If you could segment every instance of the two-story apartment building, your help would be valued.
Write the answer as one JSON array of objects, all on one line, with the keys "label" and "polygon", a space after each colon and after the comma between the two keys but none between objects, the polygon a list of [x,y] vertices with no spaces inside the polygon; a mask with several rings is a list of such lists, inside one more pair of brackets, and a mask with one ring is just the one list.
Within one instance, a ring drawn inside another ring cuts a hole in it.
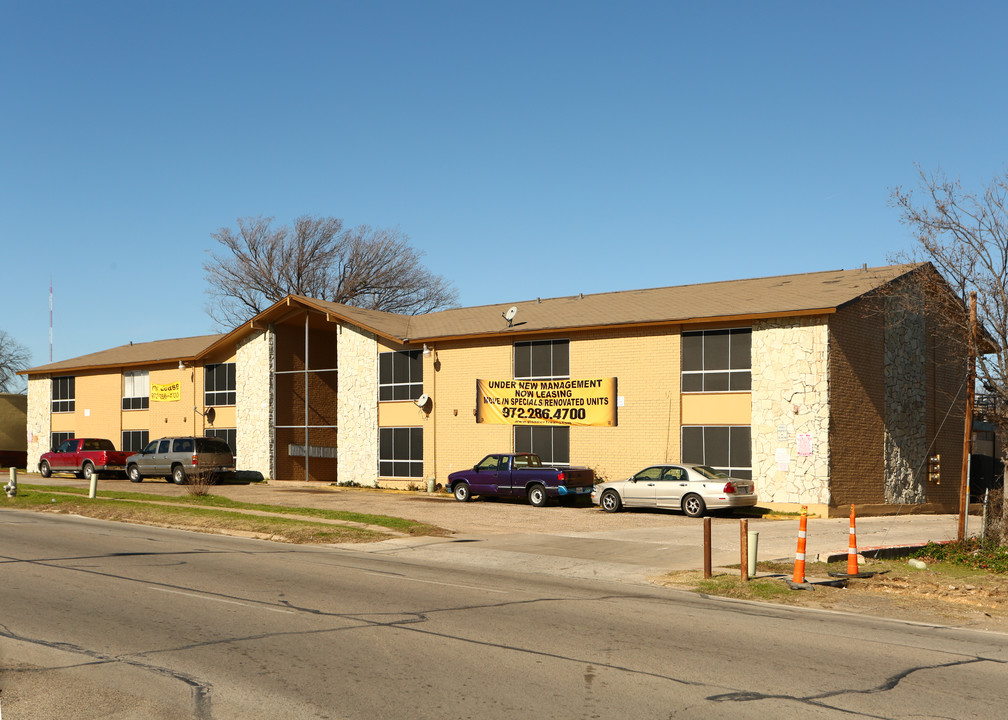
[{"label": "two-story apartment building", "polygon": [[[624,477],[647,465],[669,461],[703,462],[755,480],[761,503],[786,508],[804,504],[821,513],[846,514],[852,502],[867,512],[888,512],[909,504],[918,510],[949,511],[956,509],[964,416],[966,359],[942,339],[925,306],[904,301],[938,273],[925,264],[803,274],[457,308],[410,317],[290,295],[227,334],[126,345],[28,370],[28,463],[33,468],[41,453],[70,434],[108,437],[130,450],[163,435],[196,433],[224,437],[236,451],[238,466],[277,481],[298,480],[419,487],[496,451],[534,451],[553,464],[588,465],[606,480]],[[940,454],[942,476],[928,475],[928,458]]]}]

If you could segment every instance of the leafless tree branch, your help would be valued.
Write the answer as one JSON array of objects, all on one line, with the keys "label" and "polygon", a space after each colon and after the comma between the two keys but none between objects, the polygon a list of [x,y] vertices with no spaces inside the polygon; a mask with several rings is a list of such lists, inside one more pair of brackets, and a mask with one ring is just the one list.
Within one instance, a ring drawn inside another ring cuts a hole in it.
[{"label": "leafless tree branch", "polygon": [[17,373],[28,368],[31,356],[27,348],[15,341],[6,331],[0,330],[0,392],[14,392],[22,390],[24,383]]},{"label": "leafless tree branch", "polygon": [[346,229],[339,218],[302,216],[296,219],[292,227],[273,227],[273,218],[239,218],[237,231],[224,227],[210,235],[224,248],[203,265],[212,301],[208,313],[224,328],[236,326],[289,294],[294,294],[371,309],[408,314],[423,313],[457,304],[457,292],[444,278],[433,273],[422,264],[422,253],[411,247],[406,236],[397,229],[377,229],[362,225]]}]

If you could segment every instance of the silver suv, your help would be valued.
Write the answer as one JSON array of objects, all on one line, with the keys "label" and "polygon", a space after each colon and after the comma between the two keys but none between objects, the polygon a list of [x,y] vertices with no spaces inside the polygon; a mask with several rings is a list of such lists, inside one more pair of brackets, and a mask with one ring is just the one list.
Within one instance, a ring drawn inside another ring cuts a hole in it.
[{"label": "silver suv", "polygon": [[162,438],[151,442],[139,453],[131,455],[126,459],[126,472],[131,482],[140,483],[145,476],[163,477],[178,484],[185,484],[189,474],[200,472],[216,473],[223,471],[233,471],[235,467],[234,457],[227,443],[222,440],[214,438],[189,436]]}]

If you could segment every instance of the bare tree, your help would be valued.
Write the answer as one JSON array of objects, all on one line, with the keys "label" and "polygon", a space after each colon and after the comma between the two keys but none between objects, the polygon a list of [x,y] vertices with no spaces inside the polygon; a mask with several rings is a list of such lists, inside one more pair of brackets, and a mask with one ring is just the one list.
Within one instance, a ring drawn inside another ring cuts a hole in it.
[{"label": "bare tree", "polygon": [[[890,204],[901,212],[901,221],[914,232],[915,246],[900,259],[923,259],[931,262],[955,292],[959,312],[942,314],[951,321],[947,336],[950,342],[972,343],[977,362],[977,379],[993,401],[984,414],[995,422],[1001,434],[1008,429],[1008,203],[1008,172],[995,178],[978,193],[965,190],[958,179],[952,180],[940,171],[930,175],[918,167],[920,199],[912,191],[897,187],[891,191]],[[977,295],[977,320],[983,331],[980,348],[966,326],[969,294],[975,291]],[[1003,540],[1008,542],[1008,535],[1003,534]]]},{"label": "bare tree", "polygon": [[30,352],[23,346],[17,342],[5,331],[0,330],[0,392],[14,392],[21,389],[23,383],[16,373],[28,368],[30,360]]},{"label": "bare tree", "polygon": [[235,327],[290,293],[370,309],[409,314],[428,312],[457,304],[457,291],[442,277],[434,274],[421,263],[422,253],[409,245],[408,238],[397,229],[377,229],[362,225],[346,229],[339,218],[301,216],[290,226],[273,227],[273,218],[259,217],[238,219],[238,229],[222,228],[210,235],[225,249],[221,254],[210,253],[213,260],[203,263],[210,294],[217,302],[210,303],[209,313],[222,327]]}]

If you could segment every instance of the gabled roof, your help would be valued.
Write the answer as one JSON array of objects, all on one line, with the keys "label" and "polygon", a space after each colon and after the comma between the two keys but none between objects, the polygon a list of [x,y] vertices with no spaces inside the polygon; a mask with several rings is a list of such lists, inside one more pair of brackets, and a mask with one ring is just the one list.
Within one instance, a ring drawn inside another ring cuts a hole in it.
[{"label": "gabled roof", "polygon": [[[911,264],[770,277],[546,299],[537,299],[514,303],[446,310],[413,317],[406,337],[413,341],[582,329],[707,322],[832,313],[844,305],[925,265]],[[512,305],[518,309],[511,328],[501,315]]]},{"label": "gabled roof", "polygon": [[[841,270],[544,299],[453,309],[412,316],[365,309],[301,296],[288,296],[228,333],[124,346],[32,369],[23,374],[53,373],[76,369],[149,365],[161,362],[194,361],[231,348],[245,335],[302,309],[322,314],[330,321],[349,323],[395,343],[411,344],[442,340],[521,335],[565,331],[672,324],[684,325],[718,321],[749,321],[762,318],[828,314],[865,295],[929,264],[920,263],[848,270]],[[503,315],[513,305],[518,311],[510,326]]]},{"label": "gabled roof", "polygon": [[217,334],[183,338],[163,340],[125,345],[74,358],[28,369],[20,374],[54,374],[74,370],[148,366],[165,363],[192,362],[219,339],[224,336]]}]

